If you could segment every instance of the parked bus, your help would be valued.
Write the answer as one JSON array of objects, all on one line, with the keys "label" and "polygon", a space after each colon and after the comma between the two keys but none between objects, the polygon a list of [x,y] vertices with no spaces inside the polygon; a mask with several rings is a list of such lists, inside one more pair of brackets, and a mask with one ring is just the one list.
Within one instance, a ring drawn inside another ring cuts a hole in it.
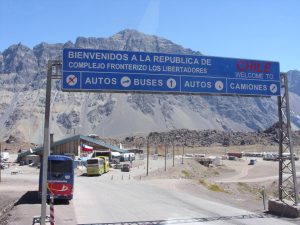
[{"label": "parked bus", "polygon": [[96,158],[100,158],[104,160],[104,171],[106,174],[109,170],[109,157],[105,156],[99,156]]},{"label": "parked bus", "polygon": [[86,164],[87,170],[87,174],[88,176],[93,175],[100,175],[104,173],[105,171],[105,163],[104,159],[96,157],[97,158],[92,158],[87,160],[87,166]]},{"label": "parked bus", "polygon": [[[59,155],[50,155],[48,158],[47,182],[47,198],[50,199],[50,193],[53,195],[54,199],[61,199],[70,200],[73,198],[74,180],[74,163],[73,159],[67,156]],[[42,175],[43,165],[41,165],[40,170],[40,183],[39,187],[40,195],[42,190],[41,186],[42,180]]]}]

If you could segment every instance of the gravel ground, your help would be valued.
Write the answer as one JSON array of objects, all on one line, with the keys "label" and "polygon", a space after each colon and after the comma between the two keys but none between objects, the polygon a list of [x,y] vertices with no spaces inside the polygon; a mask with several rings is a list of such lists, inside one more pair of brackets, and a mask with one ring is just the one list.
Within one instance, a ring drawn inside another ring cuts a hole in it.
[{"label": "gravel ground", "polygon": [[[0,225],[6,225],[10,215],[10,212],[9,212],[28,191],[36,191],[38,187],[37,185],[38,179],[38,171],[36,168],[32,168],[27,166],[20,167],[16,165],[12,165],[7,169],[1,171],[0,193]],[[10,173],[17,171],[19,172],[13,175]]]}]

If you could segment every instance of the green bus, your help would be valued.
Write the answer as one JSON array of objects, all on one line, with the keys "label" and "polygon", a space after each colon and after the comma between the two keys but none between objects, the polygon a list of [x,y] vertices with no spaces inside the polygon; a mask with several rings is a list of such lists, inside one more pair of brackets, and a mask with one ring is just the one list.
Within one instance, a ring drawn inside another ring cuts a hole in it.
[{"label": "green bus", "polygon": [[104,171],[106,174],[109,170],[109,157],[105,156],[97,156],[97,158],[100,158],[104,160]]},{"label": "green bus", "polygon": [[87,175],[89,176],[94,175],[98,175],[98,176],[104,173],[105,171],[105,163],[104,159],[100,158],[92,158],[87,160]]}]

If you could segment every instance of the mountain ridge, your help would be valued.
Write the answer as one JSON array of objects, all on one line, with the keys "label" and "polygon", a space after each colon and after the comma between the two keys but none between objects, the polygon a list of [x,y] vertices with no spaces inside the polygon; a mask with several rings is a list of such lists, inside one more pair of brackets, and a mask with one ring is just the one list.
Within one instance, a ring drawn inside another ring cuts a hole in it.
[{"label": "mountain ridge", "polygon": [[[60,80],[52,82],[52,113],[51,118],[52,130],[58,139],[79,132],[84,134],[95,133],[105,136],[119,136],[137,133],[148,133],[152,131],[161,131],[185,128],[198,130],[205,129],[212,129],[232,131],[252,131],[263,130],[277,121],[277,109],[276,98],[250,98],[227,96],[177,95],[153,94],[122,94],[100,93],[69,93],[60,91]],[[78,37],[74,43],[70,41],[63,43],[50,44],[43,42],[30,49],[20,43],[9,47],[0,54],[0,83],[2,87],[0,105],[0,138],[5,138],[11,134],[19,136],[31,142],[41,143],[43,131],[43,123],[45,96],[45,84],[47,61],[51,59],[61,60],[62,49],[66,47],[71,48],[88,48],[169,53],[201,55],[201,52],[196,52],[176,44],[166,39],[151,35],[146,35],[135,30],[126,29],[108,38],[93,38]],[[290,80],[290,90],[292,94],[292,101],[298,102],[300,93],[296,87],[300,82],[300,71],[288,72]],[[296,103],[292,102],[293,108],[292,119],[294,128],[300,129],[300,110]]]}]

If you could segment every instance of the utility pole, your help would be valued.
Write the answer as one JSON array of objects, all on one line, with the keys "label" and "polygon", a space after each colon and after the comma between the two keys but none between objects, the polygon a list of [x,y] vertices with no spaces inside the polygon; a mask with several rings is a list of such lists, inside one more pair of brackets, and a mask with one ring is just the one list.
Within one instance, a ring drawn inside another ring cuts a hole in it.
[{"label": "utility pole", "polygon": [[167,144],[165,144],[165,169],[164,169],[166,172],[167,168]]},{"label": "utility pole", "polygon": [[149,138],[147,135],[147,167],[146,174],[148,177],[149,171]]},{"label": "utility pole", "polygon": [[2,162],[2,153],[1,142],[0,145],[0,183],[1,181],[1,176]]},{"label": "utility pole", "polygon": [[184,147],[185,147],[183,143],[182,154],[182,160],[181,164],[184,164],[183,160],[184,154]]},{"label": "utility pole", "polygon": [[[176,136],[175,134],[176,141],[176,145],[178,153],[179,153],[179,147],[178,142],[181,137],[178,133]],[[173,142],[173,168],[174,166],[174,162],[175,152],[174,147],[175,149],[174,143],[174,139]],[[182,163],[183,165],[183,160]]]},{"label": "utility pole", "polygon": [[173,147],[172,145],[173,149],[173,168],[174,166],[174,162],[175,154],[175,150],[174,141],[173,143]]}]

